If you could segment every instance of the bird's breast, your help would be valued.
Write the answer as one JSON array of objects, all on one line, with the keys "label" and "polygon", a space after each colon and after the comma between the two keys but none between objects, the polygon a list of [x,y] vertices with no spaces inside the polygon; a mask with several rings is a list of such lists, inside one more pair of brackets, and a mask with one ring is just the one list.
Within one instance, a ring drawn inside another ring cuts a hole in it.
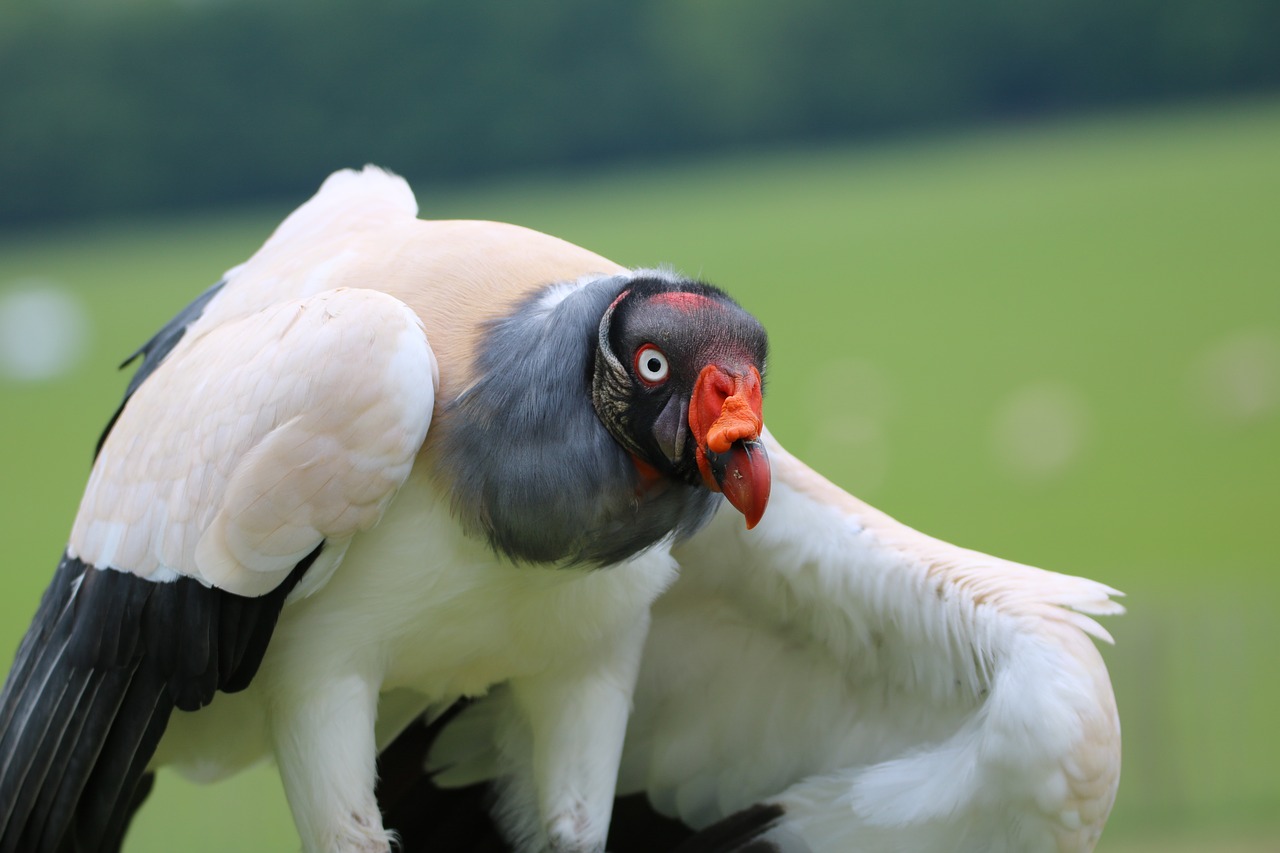
[{"label": "bird's breast", "polygon": [[314,595],[286,608],[264,665],[279,671],[300,672],[312,666],[331,670],[336,659],[364,658],[355,665],[382,669],[383,690],[406,686],[434,700],[482,693],[496,683],[569,662],[576,655],[588,654],[604,639],[646,618],[650,604],[675,578],[675,563],[663,544],[617,565],[601,569],[515,564],[496,555],[487,543],[465,535],[450,512],[450,496],[423,471],[415,471],[376,529],[355,537],[343,562],[328,584]]}]

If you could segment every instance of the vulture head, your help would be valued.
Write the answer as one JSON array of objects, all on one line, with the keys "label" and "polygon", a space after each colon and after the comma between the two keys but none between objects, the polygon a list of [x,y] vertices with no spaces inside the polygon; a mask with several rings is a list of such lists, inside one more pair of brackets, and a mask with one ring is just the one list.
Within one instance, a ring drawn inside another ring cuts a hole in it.
[{"label": "vulture head", "polygon": [[600,320],[591,397],[598,416],[616,440],[656,474],[722,493],[745,517],[748,529],[755,526],[763,515],[770,491],[770,467],[760,436],[763,425],[762,380],[768,341],[760,323],[722,292],[704,283],[655,277],[635,280],[615,298]]}]

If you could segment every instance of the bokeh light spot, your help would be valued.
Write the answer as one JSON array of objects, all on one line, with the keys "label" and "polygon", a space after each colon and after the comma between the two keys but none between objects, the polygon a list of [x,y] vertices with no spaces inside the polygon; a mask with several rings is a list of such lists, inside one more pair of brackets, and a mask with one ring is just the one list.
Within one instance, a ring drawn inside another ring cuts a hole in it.
[{"label": "bokeh light spot", "polygon": [[1261,421],[1280,412],[1280,336],[1260,329],[1236,332],[1207,349],[1193,366],[1191,376],[1192,404],[1197,412],[1208,420],[1223,425],[1244,425]]},{"label": "bokeh light spot", "polygon": [[1011,476],[1027,482],[1041,482],[1058,477],[1077,461],[1086,443],[1091,426],[1091,418],[1088,405],[1080,393],[1063,384],[1046,380],[1027,385],[1009,395],[997,408],[992,430],[992,449],[998,463]]},{"label": "bokeh light spot", "polygon": [[64,287],[48,282],[28,280],[16,283],[0,291],[0,372],[5,378],[27,382],[43,381],[59,377],[72,370],[85,353],[90,324],[87,313],[80,299]]}]

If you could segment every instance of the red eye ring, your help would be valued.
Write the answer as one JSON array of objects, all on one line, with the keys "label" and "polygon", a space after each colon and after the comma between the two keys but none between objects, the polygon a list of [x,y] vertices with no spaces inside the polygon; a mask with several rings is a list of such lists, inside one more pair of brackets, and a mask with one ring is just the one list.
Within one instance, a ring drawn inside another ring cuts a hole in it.
[{"label": "red eye ring", "polygon": [[648,387],[656,387],[664,383],[668,378],[670,370],[668,359],[659,348],[652,344],[644,344],[637,350],[634,360],[634,370],[641,383]]}]

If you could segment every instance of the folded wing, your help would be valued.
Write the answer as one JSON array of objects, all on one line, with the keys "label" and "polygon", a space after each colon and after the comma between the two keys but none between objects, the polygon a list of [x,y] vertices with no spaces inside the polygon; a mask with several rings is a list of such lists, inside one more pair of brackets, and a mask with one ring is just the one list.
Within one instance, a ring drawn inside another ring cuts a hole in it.
[{"label": "folded wing", "polygon": [[228,287],[209,296],[202,315],[171,331],[176,340],[163,343],[158,361],[150,361],[103,440],[64,557],[19,653],[0,700],[0,850],[112,849],[118,842],[132,799],[173,707],[192,710],[210,702],[216,690],[241,690],[255,674],[286,596],[312,591],[335,569],[351,536],[374,525],[409,473],[430,421],[437,379],[435,361],[418,317],[398,300],[379,292],[340,288],[238,311],[218,324],[207,321],[229,294],[240,299],[233,270]]}]

